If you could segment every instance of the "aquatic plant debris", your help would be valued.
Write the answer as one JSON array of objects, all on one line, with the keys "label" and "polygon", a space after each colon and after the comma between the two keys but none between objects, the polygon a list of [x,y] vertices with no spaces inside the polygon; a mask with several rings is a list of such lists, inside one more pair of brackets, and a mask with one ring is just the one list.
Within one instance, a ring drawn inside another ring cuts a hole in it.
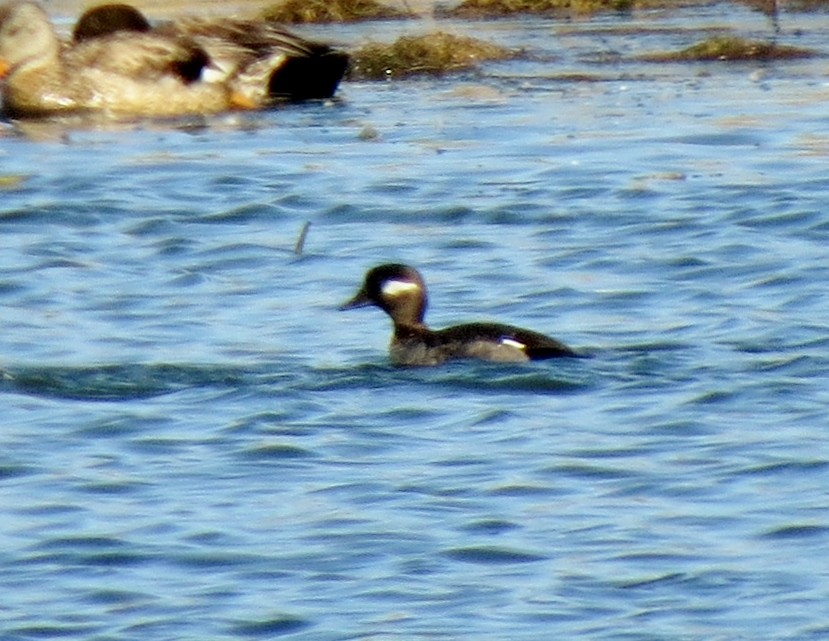
[{"label": "aquatic plant debris", "polygon": [[743,61],[758,60],[763,61],[797,59],[808,58],[817,54],[807,49],[785,45],[781,45],[770,41],[760,41],[745,39],[734,36],[727,35],[711,37],[679,51],[644,55],[641,59],[651,62],[694,61]]},{"label": "aquatic plant debris", "polygon": [[651,7],[657,3],[653,0],[464,0],[461,4],[444,12],[446,16],[465,18],[480,18],[502,16],[525,13],[532,14],[548,14],[546,13],[588,15],[600,12],[617,11],[628,11],[638,7]]},{"label": "aquatic plant debris", "polygon": [[285,0],[266,8],[262,13],[264,19],[270,21],[289,24],[318,23],[333,23],[356,22],[373,20],[408,19],[416,16],[380,3],[375,0]]},{"label": "aquatic plant debris", "polygon": [[414,36],[402,36],[392,44],[370,43],[352,53],[351,78],[377,80],[406,77],[417,75],[438,75],[471,69],[482,61],[501,60],[515,57],[515,53],[498,45],[463,36],[459,36],[443,32],[435,32],[427,34]]},{"label": "aquatic plant debris", "polygon": [[311,221],[306,221],[303,225],[301,229],[297,240],[294,246],[294,254],[298,256],[302,255],[309,230],[311,225]]},{"label": "aquatic plant debris", "polygon": [[13,190],[21,187],[28,177],[28,176],[17,174],[2,174],[0,177],[0,190]]},{"label": "aquatic plant debris", "polygon": [[[710,0],[465,0],[454,7],[439,10],[440,15],[461,18],[489,18],[522,14],[549,14],[575,16],[590,16],[596,14],[661,8],[672,9],[689,6],[712,4]],[[829,0],[788,0],[785,4],[785,11],[814,11],[829,8]],[[771,7],[777,6],[769,0],[732,0],[737,3],[748,5],[765,13],[772,13]]]}]

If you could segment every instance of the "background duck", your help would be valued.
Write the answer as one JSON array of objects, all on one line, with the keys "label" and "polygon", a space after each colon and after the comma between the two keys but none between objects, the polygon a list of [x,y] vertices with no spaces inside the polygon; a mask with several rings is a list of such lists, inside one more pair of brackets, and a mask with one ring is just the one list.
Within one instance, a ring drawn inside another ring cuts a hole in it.
[{"label": "background duck", "polygon": [[575,351],[557,340],[538,332],[500,323],[473,323],[457,325],[440,330],[431,330],[424,322],[428,299],[425,282],[417,270],[407,265],[399,264],[386,264],[372,268],[366,275],[362,286],[353,298],[339,308],[345,310],[369,306],[379,307],[391,317],[393,324],[393,334],[390,346],[390,357],[393,363],[400,365],[437,365],[451,360],[472,359],[500,362],[521,362],[561,357],[580,357]]},{"label": "background duck", "polygon": [[0,71],[5,77],[3,89],[3,109],[8,116],[44,115],[87,110],[123,114],[154,116],[213,113],[248,105],[244,99],[238,97],[227,83],[210,83],[184,78],[177,68],[177,61],[192,59],[198,55],[196,46],[187,41],[154,34],[119,33],[66,47],[62,46],[45,11],[33,2],[25,0],[0,7]]},{"label": "background duck", "polygon": [[152,26],[143,14],[138,9],[127,4],[111,3],[90,8],[83,13],[73,29],[72,38],[73,42],[80,42],[120,31],[146,33],[152,31]]},{"label": "background duck", "polygon": [[[215,19],[188,17],[153,27],[140,11],[130,5],[117,3],[100,5],[87,10],[79,19],[72,33],[76,42],[87,41],[118,32],[156,33],[190,42],[207,54],[201,68],[202,79],[233,82],[238,93],[250,92],[250,101],[324,99],[333,96],[348,67],[348,55],[325,44],[307,40],[273,23],[261,20]],[[256,93],[261,89],[264,95]]]}]

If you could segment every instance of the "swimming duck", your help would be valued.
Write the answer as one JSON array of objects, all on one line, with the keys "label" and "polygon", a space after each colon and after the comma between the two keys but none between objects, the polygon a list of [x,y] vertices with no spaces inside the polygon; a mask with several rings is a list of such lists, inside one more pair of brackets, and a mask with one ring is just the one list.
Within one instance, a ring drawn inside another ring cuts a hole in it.
[{"label": "swimming duck", "polygon": [[223,81],[239,77],[236,90],[242,92],[261,87],[263,93],[250,95],[251,101],[324,99],[333,96],[348,67],[348,55],[325,44],[306,40],[273,23],[261,20],[219,19],[188,17],[153,27],[140,11],[127,4],[104,4],[87,10],[79,19],[73,31],[73,38],[76,42],[85,41],[117,32],[155,33],[192,42],[208,55],[203,68],[203,79]]},{"label": "swimming duck", "polygon": [[228,84],[187,80],[179,71],[177,61],[192,59],[196,46],[186,41],[152,34],[117,34],[67,47],[62,46],[45,11],[35,2],[23,0],[0,7],[0,77],[5,76],[3,91],[3,109],[11,116],[43,115],[87,110],[136,115],[156,116],[213,113],[249,105],[246,99],[238,97]]},{"label": "swimming duck", "polygon": [[393,334],[390,346],[390,360],[397,365],[437,365],[449,360],[472,359],[501,362],[519,362],[560,357],[579,357],[577,353],[559,341],[537,332],[499,323],[474,323],[458,325],[439,330],[431,330],[423,323],[427,304],[427,292],[425,283],[418,270],[403,264],[384,264],[367,271],[362,287],[353,298],[341,306],[341,311],[370,306],[379,307],[391,317],[393,324]]}]

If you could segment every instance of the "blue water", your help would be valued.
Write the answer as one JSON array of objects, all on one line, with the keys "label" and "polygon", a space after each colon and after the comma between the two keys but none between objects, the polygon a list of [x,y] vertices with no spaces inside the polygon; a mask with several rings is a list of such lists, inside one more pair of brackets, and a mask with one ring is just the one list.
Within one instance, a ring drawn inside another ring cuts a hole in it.
[{"label": "blue water", "polygon": [[[763,16],[730,6],[582,22],[536,19],[443,26],[530,50],[531,60],[494,64],[466,77],[381,84],[346,82],[338,102],[182,123],[0,123],[0,408],[0,638],[5,639],[475,639],[706,640],[829,639],[829,330],[826,284],[829,280],[829,77],[824,59],[768,64],[647,65],[630,56],[689,45],[716,28],[732,26],[751,38],[769,34]],[[388,319],[378,310],[335,311],[353,293],[368,266],[399,259],[420,267],[431,288],[431,324],[494,319],[548,332],[593,358],[516,366],[458,363],[440,369],[395,369],[387,363]],[[828,51],[829,15],[784,15],[782,41]],[[423,27],[410,24],[329,28],[345,40]],[[292,251],[300,229],[312,222],[302,256]]]}]

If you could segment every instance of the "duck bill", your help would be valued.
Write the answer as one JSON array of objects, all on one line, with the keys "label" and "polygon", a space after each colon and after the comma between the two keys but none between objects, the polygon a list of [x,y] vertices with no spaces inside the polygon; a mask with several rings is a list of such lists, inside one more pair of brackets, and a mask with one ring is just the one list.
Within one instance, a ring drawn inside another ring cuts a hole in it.
[{"label": "duck bill", "polygon": [[369,298],[365,292],[361,290],[350,300],[340,306],[338,311],[345,311],[347,310],[371,306],[375,303]]},{"label": "duck bill", "polygon": [[4,59],[0,57],[0,79],[4,78],[9,74],[11,67],[9,63]]},{"label": "duck bill", "polygon": [[254,101],[252,97],[239,90],[234,90],[230,92],[228,101],[231,109],[236,110],[256,110],[259,105]]}]

